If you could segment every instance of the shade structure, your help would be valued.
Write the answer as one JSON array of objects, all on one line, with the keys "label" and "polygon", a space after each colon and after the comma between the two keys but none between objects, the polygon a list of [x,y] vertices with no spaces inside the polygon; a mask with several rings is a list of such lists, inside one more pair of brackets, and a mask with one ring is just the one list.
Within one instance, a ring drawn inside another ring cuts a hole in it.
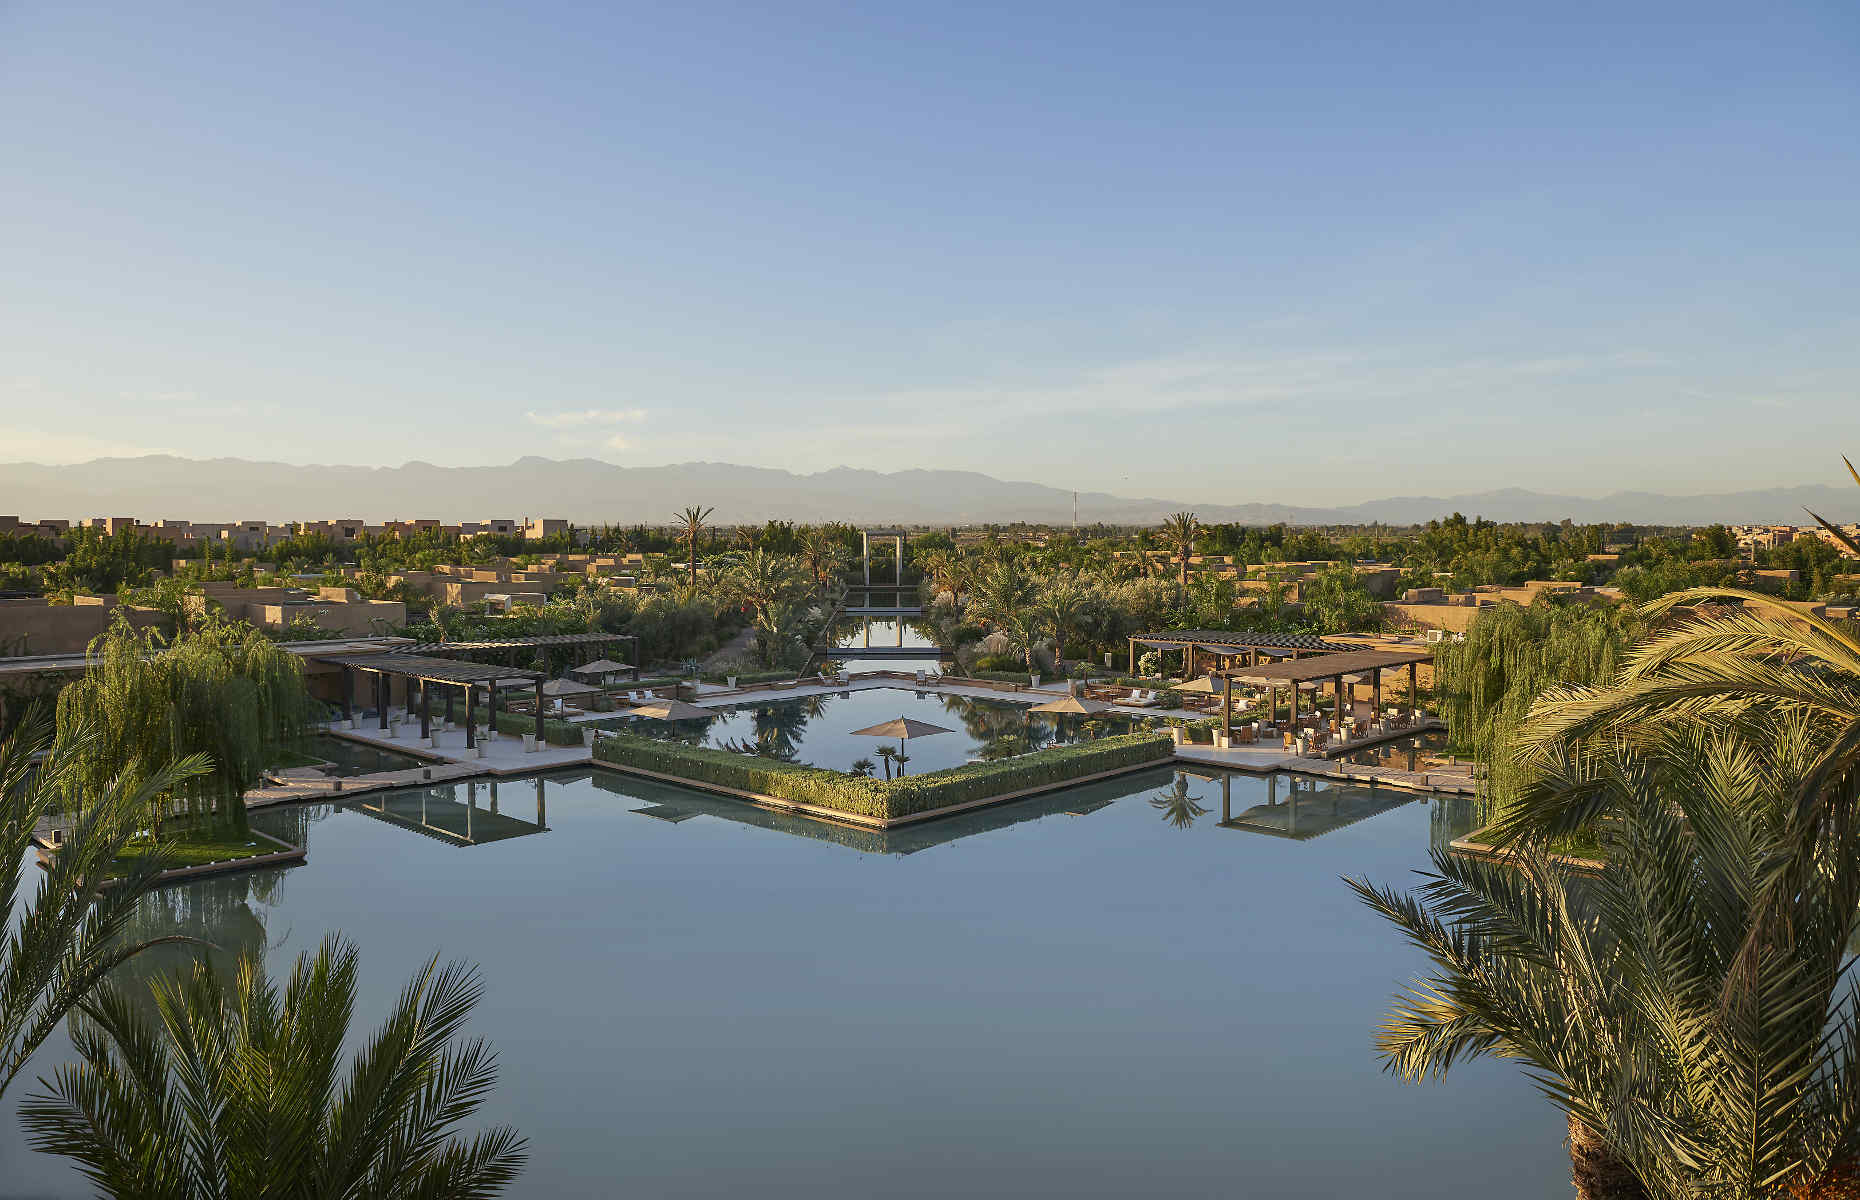
[{"label": "shade structure", "polygon": [[1109,710],[1110,706],[1071,694],[1062,698],[1029,708],[1029,713],[1045,713],[1091,715],[1102,713]]},{"label": "shade structure", "polygon": [[675,699],[641,706],[628,710],[631,715],[667,721],[710,718],[720,714],[712,710]]},{"label": "shade structure", "polygon": [[909,718],[901,717],[864,729],[853,732],[850,736],[867,736],[905,739],[954,732],[949,729]]},{"label": "shade structure", "polygon": [[1189,693],[1218,694],[1223,691],[1224,685],[1218,682],[1214,676],[1197,676],[1182,683],[1173,685],[1168,689]]},{"label": "shade structure", "polygon": [[597,686],[567,679],[551,679],[542,684],[542,692],[547,697],[559,697],[595,694],[602,690]]},{"label": "shade structure", "polygon": [[571,669],[572,674],[590,674],[601,675],[632,671],[632,666],[603,658]]}]

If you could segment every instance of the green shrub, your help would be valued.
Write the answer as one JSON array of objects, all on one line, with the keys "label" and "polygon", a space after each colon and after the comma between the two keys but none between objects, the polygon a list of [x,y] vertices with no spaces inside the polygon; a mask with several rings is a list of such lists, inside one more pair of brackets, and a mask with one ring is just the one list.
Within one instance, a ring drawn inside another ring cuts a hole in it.
[{"label": "green shrub", "polygon": [[[794,679],[798,672],[791,670],[761,670],[736,672],[735,677],[739,685]],[[722,684],[727,681],[728,673],[708,674],[702,676],[706,682]]]},{"label": "green shrub", "polygon": [[1147,732],[1111,737],[991,762],[972,763],[950,769],[885,781],[825,769],[618,733],[598,738],[592,753],[596,760],[867,817],[895,818],[954,806],[1166,758],[1172,753],[1172,740],[1165,734]]},{"label": "green shrub", "polygon": [[998,670],[976,669],[967,673],[965,677],[976,679],[1014,683],[1025,685],[1031,682],[1031,673],[1024,669],[1018,670]]},{"label": "green shrub", "polygon": [[[547,743],[557,745],[580,745],[583,740],[583,727],[574,723],[545,717],[543,728],[544,739]],[[501,710],[497,713],[496,728],[499,733],[518,735],[535,733],[535,719],[533,715]]]}]

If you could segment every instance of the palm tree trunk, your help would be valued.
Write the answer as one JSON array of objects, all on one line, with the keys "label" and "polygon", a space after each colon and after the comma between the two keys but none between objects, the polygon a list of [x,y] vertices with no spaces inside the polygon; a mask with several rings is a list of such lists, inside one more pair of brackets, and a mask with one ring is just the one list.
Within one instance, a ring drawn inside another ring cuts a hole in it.
[{"label": "palm tree trunk", "polygon": [[1650,1195],[1637,1177],[1596,1132],[1571,1115],[1569,1119],[1568,1146],[1572,1164],[1572,1183],[1576,1193],[1583,1200],[1644,1200]]}]

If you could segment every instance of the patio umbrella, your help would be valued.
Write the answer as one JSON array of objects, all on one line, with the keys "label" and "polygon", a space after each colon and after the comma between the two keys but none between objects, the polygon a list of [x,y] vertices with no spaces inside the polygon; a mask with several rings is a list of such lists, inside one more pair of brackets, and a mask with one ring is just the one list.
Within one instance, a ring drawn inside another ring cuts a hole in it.
[{"label": "patio umbrella", "polygon": [[561,697],[593,694],[602,691],[598,686],[567,679],[550,679],[543,684],[542,690],[545,697]]},{"label": "patio umbrella", "polygon": [[713,710],[675,699],[641,706],[629,710],[630,714],[656,720],[671,721],[708,718],[719,715]]},{"label": "patio umbrella", "polygon": [[[899,753],[903,754],[904,739],[954,732],[952,730],[925,722],[903,717],[854,732],[851,736],[868,736],[899,739]],[[902,774],[902,763],[899,768]]]},{"label": "patio umbrella", "polygon": [[1170,690],[1201,694],[1220,694],[1223,690],[1223,684],[1217,682],[1216,677],[1211,675],[1197,676],[1183,683],[1171,685]]},{"label": "patio umbrella", "polygon": [[1109,710],[1111,706],[1069,694],[1059,699],[1031,707],[1027,711],[1031,713],[1045,713],[1091,715],[1102,713]]},{"label": "patio umbrella", "polygon": [[578,674],[596,675],[604,677],[611,674],[631,671],[632,667],[603,658],[578,667],[572,668],[570,674]]}]

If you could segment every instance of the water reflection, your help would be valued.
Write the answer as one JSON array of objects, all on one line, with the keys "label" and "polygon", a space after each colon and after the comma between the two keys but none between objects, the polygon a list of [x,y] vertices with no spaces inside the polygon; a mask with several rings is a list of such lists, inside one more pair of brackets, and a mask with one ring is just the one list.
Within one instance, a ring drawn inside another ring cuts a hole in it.
[{"label": "water reflection", "polygon": [[[545,778],[539,775],[532,780],[508,781],[469,781],[378,793],[356,800],[349,809],[454,846],[480,845],[547,832]],[[504,810],[511,801],[534,811],[531,818]]]},{"label": "water reflection", "polygon": [[877,747],[870,739],[852,737],[851,732],[902,715],[953,728],[956,735],[914,740],[910,747],[913,775],[978,761],[991,761],[1152,727],[1156,719],[1115,713],[1087,716],[1028,712],[1030,704],[899,687],[860,690],[719,707],[716,716],[672,723],[616,717],[598,725],[650,737],[846,771],[859,759],[874,757]]},{"label": "water reflection", "polygon": [[[1151,797],[1148,803],[1163,814],[1165,821],[1177,828],[1186,829],[1192,825],[1196,819],[1208,812],[1207,808],[1197,803],[1188,772],[1177,772],[1169,786]],[[1224,790],[1231,788],[1231,780],[1223,775],[1220,781]],[[1199,780],[1210,781],[1212,776],[1195,776]]]}]

